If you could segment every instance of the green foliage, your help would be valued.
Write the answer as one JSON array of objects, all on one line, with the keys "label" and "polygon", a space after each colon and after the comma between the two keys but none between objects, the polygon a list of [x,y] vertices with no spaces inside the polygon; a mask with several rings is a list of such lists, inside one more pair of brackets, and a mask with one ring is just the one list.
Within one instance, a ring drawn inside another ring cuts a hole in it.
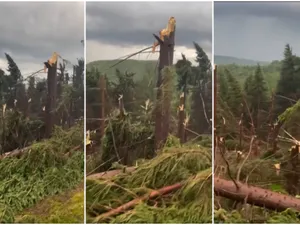
[{"label": "green foliage", "polygon": [[211,197],[212,193],[211,186],[211,149],[195,148],[173,148],[165,148],[158,156],[138,166],[136,170],[130,174],[120,174],[108,180],[87,180],[87,198],[88,222],[95,222],[99,223],[104,222],[99,215],[109,210],[109,208],[115,208],[131,200],[157,189],[180,182],[183,182],[183,187],[172,194],[158,197],[154,201],[155,206],[153,206],[153,201],[149,200],[138,204],[134,209],[127,212],[114,218],[109,218],[109,223],[147,223],[151,222],[166,223],[174,222],[181,223],[210,223],[212,212]]},{"label": "green foliage", "polygon": [[[295,210],[288,209],[282,212],[276,212],[268,211],[260,212],[258,207],[253,207],[254,208],[251,210],[255,210],[255,215],[253,214],[254,218],[248,218],[242,213],[236,210],[234,210],[230,212],[227,211],[222,208],[219,209],[214,211],[214,222],[217,223],[225,224],[234,223],[257,223],[278,224],[299,224],[300,221],[299,216],[299,212],[293,211]],[[247,217],[251,216],[247,215]]]},{"label": "green foliage", "polygon": [[[42,136],[42,129],[44,125],[43,121],[30,119],[26,117],[19,111],[15,110],[16,111],[6,111],[5,114],[4,120],[1,121],[2,127],[0,131],[2,144],[1,143],[2,152],[7,152],[11,151],[15,149],[24,147],[36,140]],[[4,121],[4,126],[2,125]]]},{"label": "green foliage", "polygon": [[133,163],[136,159],[141,158],[151,158],[154,154],[154,150],[153,125],[149,124],[148,120],[140,121],[136,122],[132,120],[131,114],[125,114],[123,117],[117,114],[110,117],[108,121],[108,125],[105,130],[105,134],[102,140],[102,160],[104,164],[102,169],[106,169],[110,168],[112,162],[118,161],[118,157],[123,158],[122,163],[129,165]]},{"label": "green foliage", "polygon": [[[244,85],[245,81],[249,76],[254,75],[257,68],[257,63],[253,64],[255,65],[238,65],[234,64],[222,65],[218,65],[218,74],[223,74],[225,69],[227,69],[236,79],[239,83],[240,85]],[[266,64],[268,65],[262,64],[260,62],[260,67],[264,76],[265,81],[269,91],[275,90],[277,85],[277,83],[280,77],[281,63],[282,65],[281,61],[274,61],[271,63]]]},{"label": "green foliage", "polygon": [[195,74],[194,86],[192,95],[191,100],[192,98],[191,111],[191,126],[193,130],[200,134],[207,133],[211,133],[211,125],[210,121],[212,113],[212,70],[211,63],[207,55],[201,47],[197,43],[193,43],[197,54],[196,61],[199,64],[193,69]]},{"label": "green foliage", "polygon": [[76,126],[68,131],[64,131],[58,127],[51,139],[36,143],[29,147],[29,149],[22,154],[20,158],[14,157],[8,157],[0,161],[0,216],[0,222],[13,222],[15,215],[24,209],[33,205],[47,196],[56,194],[73,187],[77,185],[83,178],[84,161],[83,160],[84,156],[82,151],[71,152],[69,157],[68,154],[75,146],[82,144],[83,137],[82,126]]},{"label": "green foliage", "polygon": [[107,69],[111,66],[117,63],[122,60],[100,60],[92,62],[87,64],[87,71],[90,72],[88,71],[98,70],[98,71],[106,74],[109,80],[114,81],[116,80],[116,75],[115,73],[116,69],[123,72],[130,72],[136,74],[135,79],[137,80],[135,81],[142,79],[142,77],[146,74],[153,73],[157,67],[157,61],[143,60],[135,60],[129,59],[125,61],[110,69]]},{"label": "green foliage", "polygon": [[215,64],[220,65],[229,65],[246,66],[254,66],[258,64],[262,65],[266,65],[271,63],[269,62],[258,61],[252,60],[239,58],[227,56],[214,55],[214,60]]},{"label": "green foliage", "polygon": [[289,224],[287,223],[294,224],[299,224],[300,222],[299,216],[300,216],[299,212],[289,209],[286,210],[278,214],[276,212],[276,214],[274,213],[267,221],[267,223],[276,224]]},{"label": "green foliage", "polygon": [[278,120],[282,122],[290,120],[293,115],[294,114],[299,111],[300,107],[300,102],[299,100],[296,104],[291,107],[287,108],[282,114],[278,116]]},{"label": "green foliage", "polygon": [[[291,187],[298,178],[293,177],[295,173],[299,170],[299,165],[295,168],[291,166],[290,157],[289,146],[278,143],[278,148],[275,153],[269,150],[274,148],[273,137],[275,133],[270,127],[278,121],[284,123],[282,127],[286,130],[294,137],[299,140],[300,134],[299,126],[300,112],[299,102],[300,94],[300,58],[292,54],[291,46],[287,45],[284,51],[284,59],[281,61],[274,61],[269,64],[261,66],[259,65],[243,66],[235,64],[218,66],[218,73],[217,120],[216,124],[218,135],[225,138],[226,150],[225,157],[229,164],[232,177],[236,179],[240,167],[243,166],[239,175],[240,181],[252,185],[282,193],[294,195],[298,192]],[[280,213],[268,210],[264,208],[241,203],[236,204],[231,200],[220,198],[217,200],[221,209],[215,210],[215,223],[299,223],[299,215],[289,210]],[[247,156],[250,148],[249,140],[252,135],[256,135],[256,139],[253,143],[252,150],[244,165],[243,163]],[[227,173],[220,172],[220,176],[227,179],[231,179]],[[241,140],[243,146],[239,149],[239,141]],[[221,166],[227,167],[224,162],[220,162]],[[243,85],[243,92],[239,87]],[[273,103],[269,100],[274,98]],[[241,150],[238,152],[231,150]]]},{"label": "green foliage", "polygon": [[232,74],[227,70],[225,70],[225,75],[227,79],[228,88],[227,101],[228,106],[230,107],[232,111],[235,116],[240,116],[241,112],[242,112],[241,108],[243,101],[242,95],[242,91],[240,86],[238,82]]},{"label": "green foliage", "polygon": [[300,118],[300,101],[297,102],[297,103],[290,107],[286,109],[283,113],[279,115],[278,120],[285,123],[283,127],[294,137],[299,140],[300,136],[300,128],[298,122]]},{"label": "green foliage", "polygon": [[217,210],[215,208],[214,213],[214,223],[220,224],[219,223],[223,224],[232,223],[248,223],[248,221],[241,216],[236,210],[234,210],[230,212],[228,212],[222,208],[221,208]]},{"label": "green foliage", "polygon": [[[284,53],[284,58],[282,64],[280,75],[280,78],[277,85],[276,95],[283,96],[292,99],[296,101],[300,98],[300,87],[299,89],[300,83],[300,75],[297,68],[300,64],[296,64],[300,62],[299,61],[297,57],[293,55],[291,47],[288,45],[286,45]],[[291,105],[290,100],[280,97],[276,99],[276,116],[277,116],[284,112],[286,108],[290,107]]]}]

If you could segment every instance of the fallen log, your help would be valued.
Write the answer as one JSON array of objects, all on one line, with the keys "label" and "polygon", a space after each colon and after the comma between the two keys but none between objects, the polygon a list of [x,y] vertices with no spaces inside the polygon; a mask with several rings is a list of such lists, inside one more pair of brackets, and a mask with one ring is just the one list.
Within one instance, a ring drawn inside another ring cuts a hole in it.
[{"label": "fallen log", "polygon": [[[0,156],[0,160],[10,157],[18,157],[25,153],[27,151],[31,149],[31,146],[26,147],[21,149],[16,149],[9,152],[5,153],[1,155]],[[81,150],[79,149],[83,146],[79,145],[75,147],[65,154],[66,155],[67,155],[74,151]]]},{"label": "fallen log", "polygon": [[275,192],[265,189],[258,187],[252,186],[239,182],[237,183],[239,187],[238,190],[234,183],[234,182],[226,180],[221,178],[215,177],[214,182],[214,190],[216,195],[237,201],[255,205],[258,206],[267,208],[272,210],[283,211],[288,208],[294,209],[300,211],[300,199],[295,198],[295,197]]},{"label": "fallen log", "polygon": [[[113,170],[99,173],[93,174],[87,176],[87,179],[107,179],[117,175],[125,171],[122,170],[123,169],[116,169],[118,170]],[[134,171],[137,168],[135,167],[127,167],[126,166],[125,173],[129,172],[129,173]]]},{"label": "fallen log", "polygon": [[94,223],[99,223],[97,222],[102,221],[109,218],[110,217],[115,216],[129,209],[130,209],[139,204],[139,203],[148,199],[151,199],[159,196],[162,195],[168,194],[179,189],[183,186],[183,183],[176,183],[176,184],[169,186],[164,187],[158,190],[155,190],[153,191],[149,194],[147,194],[139,198],[137,198],[118,207],[100,215],[95,218]]},{"label": "fallen log", "polygon": [[20,156],[25,152],[31,148],[29,147],[24,147],[26,148],[12,150],[12,151],[4,153],[5,154],[0,155],[0,160],[3,159],[7,158],[8,157],[16,157]]}]

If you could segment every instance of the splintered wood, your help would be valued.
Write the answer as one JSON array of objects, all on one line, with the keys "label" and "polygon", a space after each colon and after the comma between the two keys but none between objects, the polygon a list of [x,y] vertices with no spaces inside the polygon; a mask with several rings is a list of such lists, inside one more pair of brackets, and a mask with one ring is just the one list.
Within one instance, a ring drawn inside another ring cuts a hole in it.
[{"label": "splintered wood", "polygon": [[[170,17],[170,18],[168,22],[167,27],[164,29],[160,30],[159,35],[160,33],[160,40],[164,41],[165,36],[166,37],[169,37],[170,33],[173,32],[174,32],[176,23],[176,21],[174,17]],[[159,42],[157,41],[155,41],[152,48],[152,52],[154,53],[156,49],[156,48],[159,44]]]},{"label": "splintered wood", "polygon": [[[48,61],[49,65],[52,66],[56,63],[59,56],[56,52],[54,52],[51,57]],[[45,66],[44,64],[44,72],[46,72],[47,68],[46,64]]]}]

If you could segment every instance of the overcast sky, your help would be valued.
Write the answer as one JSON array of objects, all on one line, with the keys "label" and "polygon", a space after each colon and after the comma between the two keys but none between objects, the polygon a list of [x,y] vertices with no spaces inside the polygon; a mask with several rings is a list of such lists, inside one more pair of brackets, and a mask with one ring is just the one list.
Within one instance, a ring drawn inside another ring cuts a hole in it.
[{"label": "overcast sky", "polygon": [[67,2],[63,3],[57,2],[34,2],[30,3],[24,2],[0,2],[0,30],[1,34],[0,43],[0,69],[7,70],[7,62],[4,53],[9,53],[19,67],[23,75],[42,69],[46,60],[49,59],[54,51],[58,52],[62,57],[70,61],[71,63],[76,64],[78,58],[84,57],[84,48],[80,41],[84,38],[84,6],[83,2]]},{"label": "overcast sky", "polygon": [[300,2],[215,2],[214,7],[214,38],[215,42],[214,49],[216,55],[225,55],[250,59],[257,60],[269,61],[283,58],[283,53],[285,44],[289,43],[292,47],[294,53],[300,55],[300,31],[299,27],[300,15]]},{"label": "overcast sky", "polygon": [[[120,2],[87,2],[87,62],[106,59],[116,59],[120,57],[137,51],[152,45],[154,41],[153,33],[158,34],[161,29],[165,28],[170,17],[174,16],[176,20],[175,55],[175,60],[181,58],[181,53],[185,54],[187,58],[191,59],[195,58],[195,51],[193,48],[193,41],[197,42],[206,52],[211,59],[212,37],[212,2],[132,2],[128,3]],[[158,53],[153,54],[141,54],[132,59],[158,59]]]}]

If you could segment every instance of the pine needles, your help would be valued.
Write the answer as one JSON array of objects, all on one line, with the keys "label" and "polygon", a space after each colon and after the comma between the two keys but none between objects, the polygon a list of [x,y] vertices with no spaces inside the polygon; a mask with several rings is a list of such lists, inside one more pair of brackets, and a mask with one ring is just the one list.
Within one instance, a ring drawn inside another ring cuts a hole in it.
[{"label": "pine needles", "polygon": [[20,158],[14,157],[10,157],[0,160],[0,222],[7,223],[14,222],[14,216],[24,209],[33,205],[40,200],[47,196],[56,194],[75,186],[83,179],[84,158],[83,151],[79,151],[69,152],[77,145],[82,143],[83,137],[82,126],[76,126],[68,131],[64,131],[60,128],[56,128],[53,138],[32,145],[29,150],[24,153]]},{"label": "pine needles", "polygon": [[[211,223],[212,208],[211,201],[212,197],[211,178],[211,150],[196,147],[190,149],[186,148],[168,148],[161,152],[158,156],[151,160],[145,162],[134,171],[129,174],[127,173],[120,174],[108,180],[87,180],[87,210],[89,215],[88,222],[94,222],[101,223],[105,222],[114,223]],[[117,216],[104,220],[98,216],[132,200],[158,189],[175,184],[176,183],[182,183],[182,188],[169,194],[142,201],[133,208]],[[94,219],[99,218],[99,220]]]}]

